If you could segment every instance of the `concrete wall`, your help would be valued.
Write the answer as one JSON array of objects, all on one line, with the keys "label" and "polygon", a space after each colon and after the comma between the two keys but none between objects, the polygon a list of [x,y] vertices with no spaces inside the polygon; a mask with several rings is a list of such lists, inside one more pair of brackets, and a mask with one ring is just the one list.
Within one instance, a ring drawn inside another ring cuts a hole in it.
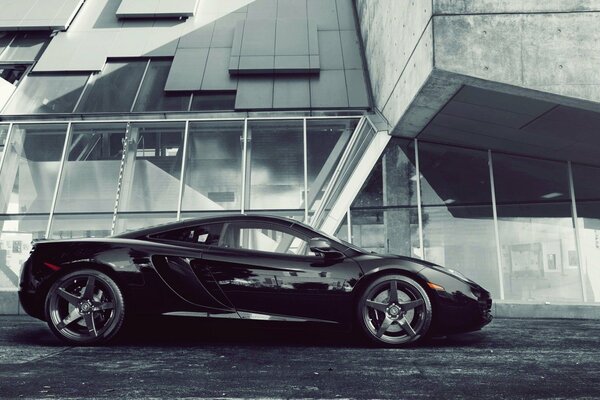
[{"label": "concrete wall", "polygon": [[465,0],[402,1],[392,0],[355,0],[376,107],[394,128],[393,135],[415,138],[431,119],[463,85],[468,84],[507,93],[517,93],[558,103],[598,111],[600,100],[600,52],[597,45],[600,39],[600,0],[552,0],[548,1],[526,0],[515,1],[499,0],[491,1]]},{"label": "concrete wall", "polygon": [[431,0],[400,1],[396,0],[356,0],[356,4],[374,98],[375,107],[379,110],[392,126],[395,126],[427,79],[433,68],[433,53],[432,4]]}]

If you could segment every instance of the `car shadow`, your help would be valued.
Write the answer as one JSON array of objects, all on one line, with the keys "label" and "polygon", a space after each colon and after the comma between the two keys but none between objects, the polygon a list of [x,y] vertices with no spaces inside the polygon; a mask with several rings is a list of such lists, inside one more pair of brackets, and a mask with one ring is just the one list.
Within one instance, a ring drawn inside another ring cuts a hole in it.
[{"label": "car shadow", "polygon": [[[357,333],[350,330],[314,323],[298,323],[280,322],[225,320],[163,316],[154,316],[150,317],[139,317],[128,321],[117,338],[108,345],[112,346],[141,347],[198,346],[202,345],[223,346],[258,346],[367,348],[372,347]],[[50,347],[62,347],[66,345],[54,336],[44,322],[35,320],[16,330],[9,332],[3,340],[14,344]],[[486,334],[481,330],[476,332],[440,337],[427,338],[414,345],[407,346],[406,349],[454,347],[486,346]]]}]

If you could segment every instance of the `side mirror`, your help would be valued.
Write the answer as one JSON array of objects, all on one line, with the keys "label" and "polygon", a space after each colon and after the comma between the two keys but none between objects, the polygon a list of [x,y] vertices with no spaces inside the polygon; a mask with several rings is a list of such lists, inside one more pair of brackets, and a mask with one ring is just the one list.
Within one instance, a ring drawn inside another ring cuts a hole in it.
[{"label": "side mirror", "polygon": [[343,254],[336,250],[332,249],[330,241],[327,238],[318,237],[310,239],[309,243],[309,247],[311,251],[317,254],[322,254],[326,258],[334,259],[343,258]]}]

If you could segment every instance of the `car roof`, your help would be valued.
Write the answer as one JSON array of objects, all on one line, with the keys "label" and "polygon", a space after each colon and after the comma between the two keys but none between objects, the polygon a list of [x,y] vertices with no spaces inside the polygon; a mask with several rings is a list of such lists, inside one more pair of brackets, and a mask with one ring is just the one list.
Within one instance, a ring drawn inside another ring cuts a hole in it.
[{"label": "car roof", "polygon": [[182,221],[165,223],[137,230],[133,230],[116,235],[112,237],[135,239],[142,238],[153,234],[187,227],[202,223],[218,223],[238,221],[248,220],[270,222],[279,222],[290,226],[295,224],[312,229],[304,224],[290,218],[273,215],[257,214],[213,214],[209,216],[187,219]]}]

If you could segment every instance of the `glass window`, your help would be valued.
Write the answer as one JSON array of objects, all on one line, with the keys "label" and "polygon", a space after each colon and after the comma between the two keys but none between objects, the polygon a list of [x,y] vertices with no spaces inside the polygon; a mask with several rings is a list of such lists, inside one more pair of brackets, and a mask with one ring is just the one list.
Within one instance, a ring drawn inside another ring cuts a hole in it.
[{"label": "glass window", "polygon": [[48,214],[45,215],[36,215],[28,216],[22,215],[0,216],[0,290],[5,289],[9,289],[13,290],[18,288],[19,276],[21,265],[28,259],[31,248],[31,241],[44,238],[48,221]]},{"label": "glass window", "polygon": [[109,236],[111,231],[113,213],[74,214],[58,214],[54,213],[49,238],[52,239],[65,239],[91,237],[100,238]]},{"label": "glass window", "polygon": [[9,45],[13,39],[15,35],[13,32],[0,32],[0,56],[1,58],[3,52]]},{"label": "glass window", "polygon": [[422,211],[424,244],[424,259],[461,272],[478,283],[491,292],[493,297],[500,298],[500,293],[495,230],[494,231],[493,211],[491,206],[439,206],[435,207],[423,207]]},{"label": "glass window", "polygon": [[404,208],[397,208],[375,209],[351,209],[351,225],[352,243],[369,251],[380,253],[389,253],[415,257],[420,257],[418,230],[418,216],[417,209],[412,207]]},{"label": "glass window", "polygon": [[110,61],[106,63],[102,72],[94,76],[91,86],[87,88],[77,109],[77,112],[130,112],[145,69],[147,64],[147,60],[133,60],[131,61]]},{"label": "glass window", "polygon": [[153,226],[160,225],[177,221],[177,213],[170,212],[166,213],[118,213],[114,234],[118,234],[130,231],[137,230]]},{"label": "glass window", "polygon": [[208,122],[194,122],[189,124],[188,146],[182,205],[182,210],[191,211],[200,211],[239,210],[241,206],[242,155],[243,121],[213,121]]},{"label": "glass window", "polygon": [[191,111],[220,111],[235,110],[235,98],[236,96],[235,92],[194,92],[191,107]]},{"label": "glass window", "polygon": [[[70,142],[68,148],[68,155],[63,168],[63,172],[55,212],[60,213],[89,212],[113,212],[115,204],[117,187],[122,156],[122,141],[125,136],[126,124],[74,124]],[[92,226],[90,230],[96,230]]]},{"label": "glass window", "polygon": [[248,203],[246,209],[303,209],[304,179],[303,121],[283,121],[252,121],[248,123],[248,136],[247,173]]},{"label": "glass window", "polygon": [[226,224],[218,246],[236,249],[242,249],[284,254],[306,255],[309,250],[307,241],[293,234],[288,230],[283,227],[268,223],[256,222],[241,222]]},{"label": "glass window", "polygon": [[4,114],[23,114],[46,113],[71,113],[75,106],[88,79],[89,74],[79,74],[62,73],[58,74],[37,74],[27,76],[17,90],[11,101],[4,110]]},{"label": "glass window", "polygon": [[3,153],[4,153],[5,146],[8,133],[9,126],[7,125],[0,125],[0,161],[1,163]]},{"label": "glass window", "polygon": [[307,120],[307,136],[306,140],[307,156],[308,209],[313,212],[317,209],[327,186],[344,150],[358,123],[358,119],[349,120],[341,119],[336,119],[332,120]]},{"label": "glass window", "polygon": [[5,157],[0,174],[0,213],[20,214],[27,213],[46,213],[50,211],[60,164],[64,142],[66,136],[67,124],[14,124],[10,140],[7,145]]},{"label": "glass window", "polygon": [[145,75],[134,109],[134,111],[188,111],[191,96],[191,92],[166,92],[164,89],[171,66],[172,60],[152,60]]},{"label": "glass window", "polygon": [[497,202],[498,224],[505,292],[505,298],[512,300],[569,302],[567,301],[581,301],[582,295],[578,257],[573,226],[569,189],[567,164],[493,153],[493,163]]},{"label": "glass window", "polygon": [[5,50],[0,55],[0,61],[21,62],[31,62],[37,59],[44,45],[49,39],[49,33],[45,32],[17,32],[15,38]]},{"label": "glass window", "polygon": [[596,167],[572,164],[574,190],[577,209],[579,233],[582,251],[581,263],[582,267],[582,279],[584,287],[586,291],[586,298],[588,302],[600,302],[600,168]]},{"label": "glass window", "polygon": [[176,211],[178,207],[183,151],[183,137],[186,123],[167,123],[148,123],[132,124],[129,131],[130,138],[119,203],[119,211]]},{"label": "glass window", "polygon": [[487,152],[442,145],[418,142],[421,179],[421,193],[423,205],[491,204],[491,189],[489,176],[488,157]]},{"label": "glass window", "polygon": [[206,225],[193,226],[154,235],[154,238],[158,239],[190,243],[206,245],[218,245],[222,229],[224,224],[204,224]]},{"label": "glass window", "polygon": [[22,65],[16,64],[18,65],[0,65],[0,78],[16,86],[19,82],[25,73],[29,65]]}]

